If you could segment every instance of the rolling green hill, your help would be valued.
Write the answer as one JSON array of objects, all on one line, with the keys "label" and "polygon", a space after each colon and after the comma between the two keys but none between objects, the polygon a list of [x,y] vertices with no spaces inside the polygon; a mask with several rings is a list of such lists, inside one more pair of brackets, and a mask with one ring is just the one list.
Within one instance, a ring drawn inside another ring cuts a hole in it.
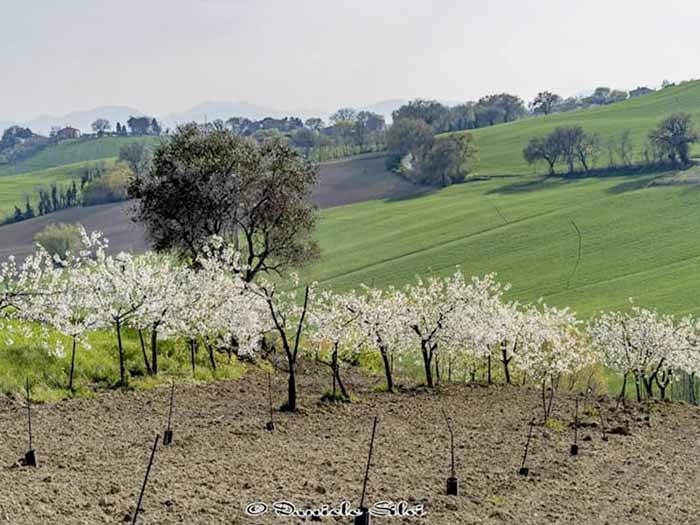
[{"label": "rolling green hill", "polygon": [[101,161],[112,163],[119,153],[120,148],[125,144],[133,142],[143,142],[148,145],[154,145],[161,139],[157,137],[110,137],[86,138],[62,141],[41,151],[36,155],[15,164],[0,166],[0,221],[14,210],[14,206],[24,207],[26,195],[34,193],[37,187],[68,181],[75,177],[80,167],[92,162]]},{"label": "rolling green hill", "polygon": [[[647,186],[655,176],[640,176],[580,179],[500,178],[450,187],[427,196],[395,201],[376,201],[323,210],[318,233],[323,259],[301,274],[306,278],[340,290],[356,287],[361,283],[380,285],[401,285],[413,279],[416,274],[450,274],[459,264],[466,276],[497,272],[500,280],[513,283],[511,297],[532,302],[542,297],[550,304],[573,307],[584,318],[601,309],[625,308],[629,297],[671,313],[700,313],[700,186]],[[578,239],[572,220],[581,232],[581,257],[578,261]]]},{"label": "rolling green hill", "polygon": [[692,81],[676,87],[667,88],[660,91],[611,105],[527,119],[472,131],[480,150],[477,170],[479,174],[493,175],[514,174],[531,174],[534,170],[523,160],[522,151],[530,138],[544,135],[558,126],[581,125],[587,132],[598,132],[603,140],[620,135],[624,130],[630,129],[632,142],[638,147],[644,143],[648,132],[664,117],[672,113],[681,111],[691,113],[696,119],[696,123],[700,126],[700,81]]},{"label": "rolling green hill", "polygon": [[[6,175],[0,176],[0,220],[4,218],[14,210],[14,206],[20,206],[23,210],[26,195],[31,195],[33,205],[36,205],[36,195],[34,195],[36,188],[41,187],[47,187],[54,183],[60,183],[69,181],[77,176],[78,169],[86,163],[74,163],[52,168],[26,173],[22,173],[14,175]],[[108,164],[113,162],[113,159],[107,159]]]},{"label": "rolling green hill", "polygon": [[66,165],[117,157],[120,149],[124,144],[135,142],[143,142],[147,144],[155,144],[161,139],[157,137],[118,137],[109,136],[100,138],[84,138],[62,141],[55,145],[48,147],[32,157],[12,165],[0,166],[0,177],[7,175],[33,172]]},{"label": "rolling green hill", "polygon": [[[499,176],[487,181],[476,181],[434,192],[428,196],[400,201],[369,202],[324,211],[318,235],[323,255],[320,261],[304,273],[307,278],[338,289],[355,288],[358,284],[401,285],[413,279],[416,273],[448,274],[459,264],[466,275],[497,272],[501,280],[513,283],[511,297],[532,302],[541,297],[551,304],[571,306],[585,318],[601,309],[626,308],[630,297],[669,313],[700,313],[700,187],[694,184],[650,186],[652,182],[669,174],[660,174],[547,179],[533,174],[533,169],[522,160],[522,148],[532,136],[543,135],[559,125],[580,125],[606,139],[630,129],[633,141],[638,147],[660,119],[678,110],[692,113],[700,126],[700,82],[696,81],[606,107],[528,119],[473,131],[481,152],[478,173]],[[685,172],[681,178],[698,180],[697,169]],[[578,238],[574,224],[581,232],[581,255],[580,260]]]}]

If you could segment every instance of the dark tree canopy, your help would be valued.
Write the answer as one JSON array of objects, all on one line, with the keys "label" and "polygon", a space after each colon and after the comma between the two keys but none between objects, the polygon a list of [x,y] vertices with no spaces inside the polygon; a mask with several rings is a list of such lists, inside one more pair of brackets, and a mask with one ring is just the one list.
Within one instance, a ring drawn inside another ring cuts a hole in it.
[{"label": "dark tree canopy", "polygon": [[279,271],[290,266],[298,266],[317,257],[318,249],[311,236],[317,217],[315,208],[308,200],[318,178],[318,167],[305,160],[287,145],[274,141],[261,145],[235,135],[231,130],[219,127],[208,132],[193,123],[178,128],[170,140],[155,151],[152,167],[147,174],[131,178],[130,195],[140,200],[135,219],[144,224],[156,250],[174,250],[193,263],[210,237],[218,236],[237,244],[248,267],[242,276],[250,282],[261,271]]},{"label": "dark tree canopy", "polygon": [[563,100],[561,96],[548,91],[543,91],[538,94],[530,104],[530,110],[534,113],[547,115],[553,112],[556,106],[562,103]]},{"label": "dark tree canopy", "polygon": [[545,137],[538,137],[530,139],[523,151],[524,158],[530,165],[543,161],[548,164],[549,175],[555,175],[555,166],[560,157],[561,153],[559,146],[552,134],[551,134]]},{"label": "dark tree canopy", "polygon": [[586,133],[581,126],[560,126],[544,137],[537,137],[530,139],[523,151],[523,157],[530,165],[544,160],[548,166],[550,175],[555,175],[555,164],[560,160],[567,164],[569,173],[574,173],[576,164],[579,164],[584,171],[588,172],[595,162],[600,151],[600,137],[594,133]]},{"label": "dark tree canopy", "polygon": [[452,134],[442,138],[438,138],[424,156],[420,163],[420,168],[422,176],[421,182],[431,184],[438,184],[445,187],[455,183],[464,182],[466,176],[477,157],[478,149],[474,142],[473,136],[469,133],[462,133],[458,134]]},{"label": "dark tree canopy", "polygon": [[103,118],[99,118],[90,124],[94,132],[101,136],[107,132],[111,129],[111,124],[108,119]]},{"label": "dark tree canopy", "polygon": [[656,128],[649,133],[649,138],[653,145],[657,147],[663,156],[665,156],[674,165],[678,164],[687,165],[690,161],[690,148],[691,144],[700,141],[700,134],[693,124],[691,115],[687,113],[675,113],[664,119],[660,122]]},{"label": "dark tree canopy", "polygon": [[337,110],[334,114],[330,116],[330,120],[335,124],[342,122],[354,122],[357,117],[357,112],[354,108],[345,107]]},{"label": "dark tree canopy", "polygon": [[148,166],[148,152],[142,142],[132,142],[122,146],[119,152],[118,159],[126,163],[135,175],[141,175]]},{"label": "dark tree canopy", "polygon": [[159,135],[161,132],[161,127],[157,120],[146,116],[138,117],[131,116],[127,121],[127,123],[133,135]]},{"label": "dark tree canopy", "polygon": [[392,113],[393,122],[396,123],[403,119],[422,120],[432,128],[436,132],[444,130],[449,118],[449,108],[434,100],[416,99],[401,107]]},{"label": "dark tree canopy", "polygon": [[405,118],[394,122],[387,135],[387,148],[390,153],[395,156],[401,158],[410,153],[417,157],[420,156],[431,147],[434,141],[434,133],[432,128],[422,119],[415,119]]},{"label": "dark tree canopy", "polygon": [[502,93],[482,97],[476,104],[474,108],[476,119],[476,127],[490,126],[501,123],[514,121],[525,116],[527,112],[523,102],[519,97],[506,93]]}]

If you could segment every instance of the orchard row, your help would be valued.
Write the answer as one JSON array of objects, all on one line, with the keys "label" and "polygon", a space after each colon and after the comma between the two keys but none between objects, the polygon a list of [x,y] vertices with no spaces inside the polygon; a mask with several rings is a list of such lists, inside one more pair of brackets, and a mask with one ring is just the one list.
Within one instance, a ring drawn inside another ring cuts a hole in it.
[{"label": "orchard row", "polygon": [[[187,345],[192,357],[203,346],[209,354],[212,367],[216,367],[215,353],[223,352],[240,357],[269,357],[271,346],[282,350],[288,375],[287,410],[297,409],[297,365],[300,355],[308,354],[331,367],[335,397],[349,398],[341,373],[344,364],[359,362],[360,356],[373,355],[383,368],[387,390],[394,390],[394,361],[408,359],[421,363],[427,387],[433,387],[439,370],[437,360],[474,367],[483,362],[491,382],[492,363],[497,363],[508,383],[515,374],[553,394],[560,377],[574,375],[591,365],[602,364],[635,383],[638,395],[665,397],[668,385],[682,373],[692,375],[700,372],[700,321],[690,317],[679,319],[635,306],[624,312],[602,312],[585,326],[571,311],[540,304],[522,304],[503,297],[509,286],[498,283],[493,275],[466,279],[459,270],[449,277],[420,279],[402,288],[369,288],[338,294],[311,284],[302,287],[293,273],[285,280],[247,282],[239,253],[220,239],[212,239],[202,256],[191,265],[180,264],[172,258],[155,254],[136,256],[124,253],[107,255],[107,242],[98,234],[83,234],[83,247],[78,253],[52,257],[41,247],[21,264],[12,259],[0,264],[0,319],[14,319],[26,322],[4,324],[10,344],[13,331],[36,325],[62,334],[72,341],[69,389],[73,389],[76,350],[89,351],[87,336],[90,331],[110,329],[115,333],[122,383],[127,382],[122,333],[127,326],[149,334],[150,348],[142,345],[144,365],[149,374],[158,374],[158,342],[166,338]],[[58,354],[66,353],[64,347],[47,349]],[[552,405],[543,403],[546,418]]]}]

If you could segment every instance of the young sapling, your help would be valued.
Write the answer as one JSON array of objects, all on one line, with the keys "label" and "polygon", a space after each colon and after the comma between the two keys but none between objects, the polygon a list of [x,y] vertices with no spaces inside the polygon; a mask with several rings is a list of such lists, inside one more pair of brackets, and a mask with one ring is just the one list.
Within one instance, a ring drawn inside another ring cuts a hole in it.
[{"label": "young sapling", "polygon": [[454,438],[454,433],[449,419],[443,407],[441,409],[442,413],[446,423],[450,436],[451,467],[450,474],[447,480],[446,487],[446,494],[449,496],[459,496],[459,481],[456,475],[455,455]]},{"label": "young sapling", "polygon": [[531,440],[534,423],[534,419],[532,419],[530,423],[529,431],[528,436],[525,447],[520,469],[519,470],[519,474],[526,477],[529,475],[529,468],[525,466]]},{"label": "young sapling", "polygon": [[578,398],[576,398],[575,403],[575,408],[574,431],[574,442],[570,448],[570,456],[574,456],[578,455],[578,445],[577,441],[578,435],[578,428],[579,424],[578,417],[578,407],[579,405]]},{"label": "young sapling", "polygon": [[369,510],[365,505],[366,490],[368,481],[376,433],[378,422],[378,416],[375,416],[371,438],[367,464],[366,466],[360,503],[359,507],[360,513],[359,515],[355,516],[354,525],[371,525],[371,516]]},{"label": "young sapling", "polygon": [[174,394],[175,386],[173,381],[171,385],[170,399],[168,416],[167,425],[163,438],[163,445],[168,446],[172,444],[173,438],[173,433],[171,425],[172,417],[174,402]]},{"label": "young sapling", "polygon": [[160,436],[157,434],[155,438],[149,461],[139,496],[132,520],[131,519],[131,524],[134,525],[137,523],[137,519],[141,506],[142,500],[144,495],[147,482],[152,466],[154,459],[155,454]]}]

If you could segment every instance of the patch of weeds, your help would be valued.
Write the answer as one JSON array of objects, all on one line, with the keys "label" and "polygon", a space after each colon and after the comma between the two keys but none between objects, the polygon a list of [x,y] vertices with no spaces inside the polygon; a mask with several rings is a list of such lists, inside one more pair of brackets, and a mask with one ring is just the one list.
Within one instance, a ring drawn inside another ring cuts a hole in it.
[{"label": "patch of weeds", "polygon": [[598,408],[592,405],[588,405],[583,412],[583,415],[589,417],[593,418],[598,416],[599,414]]},{"label": "patch of weeds", "polygon": [[[375,392],[382,393],[389,392],[389,391],[384,383],[382,383],[373,387],[373,391]],[[397,387],[395,386],[393,391],[391,392],[393,393],[395,392]]]},{"label": "patch of weeds", "polygon": [[564,422],[555,418],[550,418],[546,419],[545,426],[546,428],[557,432],[561,432],[565,431],[566,427]]},{"label": "patch of weeds", "polygon": [[328,388],[323,391],[321,398],[321,402],[342,403],[353,403],[353,396],[347,397],[343,396],[341,392],[336,390],[335,395],[332,390]]},{"label": "patch of weeds", "polygon": [[502,506],[506,504],[507,503],[507,499],[503,496],[497,495],[489,495],[484,499],[488,502],[496,506]]}]

